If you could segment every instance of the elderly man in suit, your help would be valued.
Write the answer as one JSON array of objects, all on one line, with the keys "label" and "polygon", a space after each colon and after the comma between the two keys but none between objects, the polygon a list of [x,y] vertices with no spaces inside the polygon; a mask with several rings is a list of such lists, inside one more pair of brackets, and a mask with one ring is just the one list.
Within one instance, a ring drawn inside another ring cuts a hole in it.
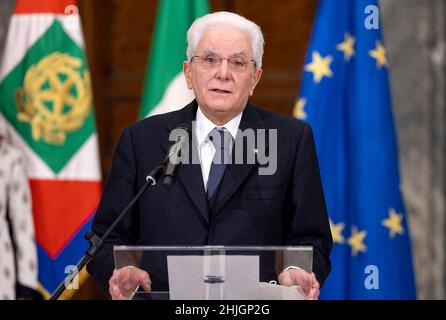
[{"label": "elderly man in suit", "polygon": [[[114,155],[113,164],[93,226],[95,232],[100,236],[145,182],[145,177],[150,170],[163,162],[169,145],[169,133],[180,125],[195,123],[192,127],[193,151],[197,153],[199,161],[181,165],[176,182],[170,187],[158,185],[148,190],[140,199],[134,209],[111,234],[104,247],[88,265],[88,270],[105,292],[115,299],[127,299],[138,285],[147,291],[156,290],[155,271],[147,271],[133,267],[114,268],[112,245],[313,245],[313,273],[295,267],[287,268],[277,276],[282,285],[301,285],[309,299],[315,299],[330,270],[329,254],[332,246],[332,241],[319,172],[313,137],[309,125],[288,116],[281,115],[252,106],[247,103],[262,75],[263,37],[260,28],[254,23],[233,13],[218,12],[196,19],[187,33],[187,59],[183,68],[188,88],[194,91],[196,99],[180,110],[165,114],[150,117],[124,129]],[[240,133],[247,129],[266,132],[276,129],[277,139],[274,143],[277,163],[272,174],[259,174],[259,163],[242,163],[235,161],[218,165],[217,154],[225,149],[234,150],[243,137]],[[222,144],[215,143],[221,137]]]}]

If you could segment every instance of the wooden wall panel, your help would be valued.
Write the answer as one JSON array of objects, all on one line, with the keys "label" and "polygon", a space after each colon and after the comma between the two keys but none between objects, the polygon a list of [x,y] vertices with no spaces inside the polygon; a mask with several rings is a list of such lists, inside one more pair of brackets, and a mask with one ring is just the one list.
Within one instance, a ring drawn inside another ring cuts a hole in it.
[{"label": "wooden wall panel", "polygon": [[265,39],[265,49],[263,65],[264,73],[252,99],[253,103],[272,110],[286,114],[291,114],[300,81],[302,65],[305,57],[308,40],[310,35],[314,16],[316,2],[305,0],[298,1],[294,0],[282,0],[278,1],[262,0],[251,1],[243,0],[234,2],[234,11],[257,23],[262,29]]},{"label": "wooden wall panel", "polygon": [[[104,178],[106,177],[111,165],[111,157],[118,138],[123,127],[136,121],[141,97],[141,93],[158,1],[152,0],[131,0],[127,1],[117,0],[78,0],[82,19],[93,83],[95,109],[101,152],[101,158]],[[298,90],[303,62],[313,22],[316,5],[316,0],[282,0],[278,1],[262,0],[210,0],[212,11],[228,10],[242,15],[256,22],[263,30],[266,42],[262,79],[252,99],[253,104],[286,114],[291,113]]]},{"label": "wooden wall panel", "polygon": [[310,35],[316,7],[316,1],[308,0],[282,0],[278,1],[260,0],[255,1],[239,0],[234,2],[233,7],[234,11],[256,22],[262,29],[265,39],[265,49],[263,65],[263,75],[258,87],[252,99],[253,103],[272,110],[286,114],[291,114],[300,81],[302,67]]}]

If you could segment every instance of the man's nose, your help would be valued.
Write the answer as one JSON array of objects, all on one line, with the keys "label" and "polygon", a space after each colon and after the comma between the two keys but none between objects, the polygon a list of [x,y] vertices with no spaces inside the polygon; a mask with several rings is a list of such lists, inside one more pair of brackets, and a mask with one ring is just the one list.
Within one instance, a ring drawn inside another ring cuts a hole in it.
[{"label": "man's nose", "polygon": [[217,69],[217,75],[216,73],[217,78],[225,80],[229,79],[230,75],[229,68],[229,63],[227,59],[222,59],[220,64]]}]

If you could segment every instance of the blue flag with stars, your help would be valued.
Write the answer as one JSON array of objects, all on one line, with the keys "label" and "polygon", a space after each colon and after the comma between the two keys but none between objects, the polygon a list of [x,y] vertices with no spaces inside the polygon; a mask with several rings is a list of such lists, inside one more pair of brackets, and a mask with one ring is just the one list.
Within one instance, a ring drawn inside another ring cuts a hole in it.
[{"label": "blue flag with stars", "polygon": [[321,299],[416,299],[409,231],[400,189],[396,136],[393,121],[388,74],[388,62],[379,24],[379,9],[375,0],[320,0],[311,41],[305,63],[301,91],[294,109],[294,116],[310,123],[315,135],[318,157],[334,243],[331,256],[332,270],[321,292]]}]

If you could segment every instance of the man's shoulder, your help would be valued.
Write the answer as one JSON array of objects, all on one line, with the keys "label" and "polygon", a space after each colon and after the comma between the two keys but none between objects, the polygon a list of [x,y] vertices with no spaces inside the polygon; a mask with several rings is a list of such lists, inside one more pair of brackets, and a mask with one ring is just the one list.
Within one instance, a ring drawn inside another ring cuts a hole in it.
[{"label": "man's shoulder", "polygon": [[164,127],[170,123],[172,119],[176,117],[180,110],[176,110],[168,113],[162,114],[153,115],[146,118],[142,119],[131,125],[130,124],[131,129],[138,130],[150,128],[154,129]]},{"label": "man's shoulder", "polygon": [[162,129],[168,128],[170,126],[174,123],[178,122],[179,118],[180,120],[189,107],[188,105],[180,109],[166,113],[153,115],[138,121],[128,127],[132,131],[138,132],[145,131],[158,132]]}]

